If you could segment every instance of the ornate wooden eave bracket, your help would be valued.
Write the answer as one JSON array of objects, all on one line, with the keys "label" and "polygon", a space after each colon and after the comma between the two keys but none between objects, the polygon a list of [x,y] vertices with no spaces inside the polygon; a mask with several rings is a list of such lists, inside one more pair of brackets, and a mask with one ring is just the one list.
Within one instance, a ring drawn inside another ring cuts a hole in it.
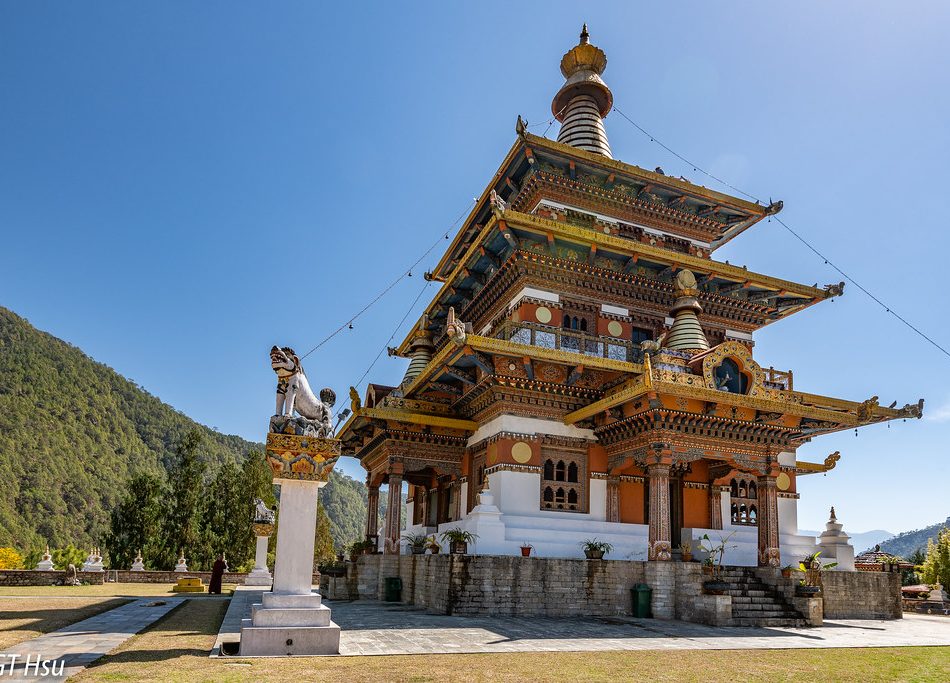
[{"label": "ornate wooden eave bracket", "polygon": [[823,473],[834,469],[841,457],[840,451],[836,451],[825,458],[824,463],[814,463],[803,461],[797,461],[795,467],[796,474],[800,476],[810,474],[819,473]]}]

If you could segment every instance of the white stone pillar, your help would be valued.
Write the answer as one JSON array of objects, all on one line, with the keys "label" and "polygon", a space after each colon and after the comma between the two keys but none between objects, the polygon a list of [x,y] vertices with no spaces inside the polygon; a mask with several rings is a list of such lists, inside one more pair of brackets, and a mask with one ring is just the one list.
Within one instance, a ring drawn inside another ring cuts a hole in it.
[{"label": "white stone pillar", "polygon": [[246,579],[244,585],[255,586],[270,586],[272,583],[272,577],[267,565],[267,556],[269,540],[269,535],[262,535],[257,537],[256,543],[255,566]]},{"label": "white stone pillar", "polygon": [[279,481],[280,487],[279,519],[282,521],[278,535],[275,563],[273,592],[277,594],[300,595],[310,595],[312,591],[313,557],[315,538],[318,496],[319,490],[326,482],[284,479]]}]

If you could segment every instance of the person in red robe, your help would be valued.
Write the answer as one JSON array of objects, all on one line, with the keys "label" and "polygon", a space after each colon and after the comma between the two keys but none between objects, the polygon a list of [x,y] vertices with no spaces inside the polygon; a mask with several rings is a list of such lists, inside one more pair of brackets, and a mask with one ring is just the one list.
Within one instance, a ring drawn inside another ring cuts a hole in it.
[{"label": "person in red robe", "polygon": [[222,581],[224,572],[227,570],[227,564],[222,553],[213,564],[211,577],[209,587],[208,594],[221,594],[222,590]]}]

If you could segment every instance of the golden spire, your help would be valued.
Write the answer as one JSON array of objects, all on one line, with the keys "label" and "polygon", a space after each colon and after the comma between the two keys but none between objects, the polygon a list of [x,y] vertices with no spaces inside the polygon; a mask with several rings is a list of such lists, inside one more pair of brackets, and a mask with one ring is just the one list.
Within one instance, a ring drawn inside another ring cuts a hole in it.
[{"label": "golden spire", "polygon": [[709,349],[709,345],[696,315],[703,311],[697,300],[699,291],[695,277],[690,270],[682,270],[676,276],[674,286],[678,297],[671,310],[674,320],[671,328],[665,337],[662,347],[674,350],[691,351],[704,351]]},{"label": "golden spire", "polygon": [[609,112],[612,106],[612,93],[600,76],[606,68],[607,58],[603,51],[590,43],[586,22],[581,32],[579,43],[562,57],[560,68],[566,81],[552,101],[552,113],[562,124],[558,137],[559,142],[611,157],[611,153],[602,120]]}]

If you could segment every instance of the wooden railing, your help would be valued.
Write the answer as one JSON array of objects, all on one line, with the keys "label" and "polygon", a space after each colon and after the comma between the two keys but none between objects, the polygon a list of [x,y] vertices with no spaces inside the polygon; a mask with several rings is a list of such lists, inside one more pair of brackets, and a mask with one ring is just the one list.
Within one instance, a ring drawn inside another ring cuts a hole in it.
[{"label": "wooden railing", "polygon": [[595,335],[588,333],[532,323],[511,321],[507,320],[496,326],[492,333],[494,337],[517,343],[551,349],[562,350],[589,356],[632,362],[642,362],[643,356],[642,350],[631,341]]}]

